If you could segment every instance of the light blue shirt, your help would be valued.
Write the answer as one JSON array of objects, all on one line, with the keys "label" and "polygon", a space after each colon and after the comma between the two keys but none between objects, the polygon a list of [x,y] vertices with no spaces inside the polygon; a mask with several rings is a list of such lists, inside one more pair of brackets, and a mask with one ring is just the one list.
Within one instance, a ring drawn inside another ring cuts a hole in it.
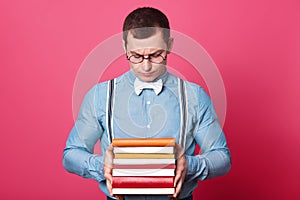
[{"label": "light blue shirt", "polygon": [[[115,98],[113,116],[113,132],[115,138],[128,138],[135,137],[139,138],[162,137],[175,137],[178,144],[180,130],[180,109],[178,89],[178,79],[167,72],[160,77],[163,81],[163,88],[160,94],[156,95],[152,89],[144,89],[142,93],[138,96],[134,91],[134,86],[135,75],[130,71],[116,79]],[[197,186],[197,181],[224,175],[228,172],[231,166],[231,159],[225,136],[221,128],[211,100],[202,87],[186,81],[186,93],[188,106],[185,151],[186,157],[188,164],[188,168],[184,183],[181,190],[179,198],[185,198],[191,195],[193,191]],[[77,119],[74,126],[71,131],[64,150],[63,163],[66,170],[86,178],[93,178],[98,182],[101,189],[105,194],[109,196],[106,185],[102,166],[106,149],[109,144],[106,120],[107,86],[107,81],[96,85],[87,93],[84,99]],[[94,154],[94,145],[100,139],[102,155]],[[196,144],[200,145],[201,155],[194,155]],[[170,199],[166,197],[155,197],[154,195],[153,199]],[[126,199],[133,199],[133,197],[126,197]],[[151,196],[146,199],[152,199]],[[144,199],[140,197],[137,199]]]}]

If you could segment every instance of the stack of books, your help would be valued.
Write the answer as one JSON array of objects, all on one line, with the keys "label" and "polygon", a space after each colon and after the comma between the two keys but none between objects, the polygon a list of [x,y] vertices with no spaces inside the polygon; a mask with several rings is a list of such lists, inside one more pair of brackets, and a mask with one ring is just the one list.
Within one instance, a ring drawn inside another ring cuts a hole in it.
[{"label": "stack of books", "polygon": [[174,188],[175,164],[175,156],[174,154],[175,138],[149,138],[145,139],[135,138],[125,139],[114,139],[112,143],[114,147],[114,155],[112,175],[113,176],[112,189],[112,194],[162,194],[160,195],[169,194],[174,194],[175,190]]}]

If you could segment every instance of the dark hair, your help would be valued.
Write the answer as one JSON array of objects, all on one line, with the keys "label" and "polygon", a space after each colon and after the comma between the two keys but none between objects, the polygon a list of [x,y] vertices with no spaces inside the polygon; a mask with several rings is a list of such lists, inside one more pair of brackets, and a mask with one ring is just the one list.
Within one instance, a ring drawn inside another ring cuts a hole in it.
[{"label": "dark hair", "polygon": [[158,29],[156,28],[162,28],[163,36],[164,41],[168,44],[168,42],[170,35],[170,30],[168,18],[167,19],[166,15],[159,10],[151,7],[143,7],[135,10],[130,13],[126,18],[123,24],[123,39],[125,42],[125,48],[127,45],[127,38],[129,30],[132,34],[133,34],[134,38],[142,39],[147,38],[155,34]]}]

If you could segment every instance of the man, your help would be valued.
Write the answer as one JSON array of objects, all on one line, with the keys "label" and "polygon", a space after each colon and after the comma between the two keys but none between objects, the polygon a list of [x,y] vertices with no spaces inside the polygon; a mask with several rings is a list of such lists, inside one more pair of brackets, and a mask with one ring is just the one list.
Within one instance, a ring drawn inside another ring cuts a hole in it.
[{"label": "man", "polygon": [[[78,118],[70,134],[64,151],[63,162],[64,166],[69,172],[74,173],[86,178],[93,178],[98,182],[102,191],[111,199],[111,193],[113,148],[110,143],[112,138],[154,138],[173,137],[177,139],[176,152],[175,193],[171,198],[186,199],[192,199],[192,192],[197,186],[197,181],[224,175],[229,171],[231,164],[230,153],[222,130],[210,99],[203,89],[197,85],[180,79],[168,73],[166,69],[167,55],[172,51],[173,40],[170,36],[170,31],[168,19],[162,12],[153,8],[146,7],[136,9],[127,16],[123,25],[123,43],[125,51],[131,70],[114,80],[97,84],[87,93],[83,101]],[[125,196],[125,199],[171,199],[166,196]],[[94,145],[100,139],[102,152],[106,152],[104,156],[93,154]],[[194,155],[196,143],[201,147],[201,155]]]}]

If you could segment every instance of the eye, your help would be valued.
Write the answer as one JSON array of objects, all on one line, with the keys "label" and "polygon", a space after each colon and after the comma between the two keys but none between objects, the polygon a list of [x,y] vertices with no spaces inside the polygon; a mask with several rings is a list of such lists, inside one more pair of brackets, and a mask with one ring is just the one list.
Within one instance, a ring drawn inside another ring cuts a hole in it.
[{"label": "eye", "polygon": [[142,55],[136,54],[131,55],[135,58],[139,58],[143,56],[140,56]]},{"label": "eye", "polygon": [[156,53],[155,53],[151,55],[150,56],[154,58],[160,57],[162,52],[158,52]]}]

